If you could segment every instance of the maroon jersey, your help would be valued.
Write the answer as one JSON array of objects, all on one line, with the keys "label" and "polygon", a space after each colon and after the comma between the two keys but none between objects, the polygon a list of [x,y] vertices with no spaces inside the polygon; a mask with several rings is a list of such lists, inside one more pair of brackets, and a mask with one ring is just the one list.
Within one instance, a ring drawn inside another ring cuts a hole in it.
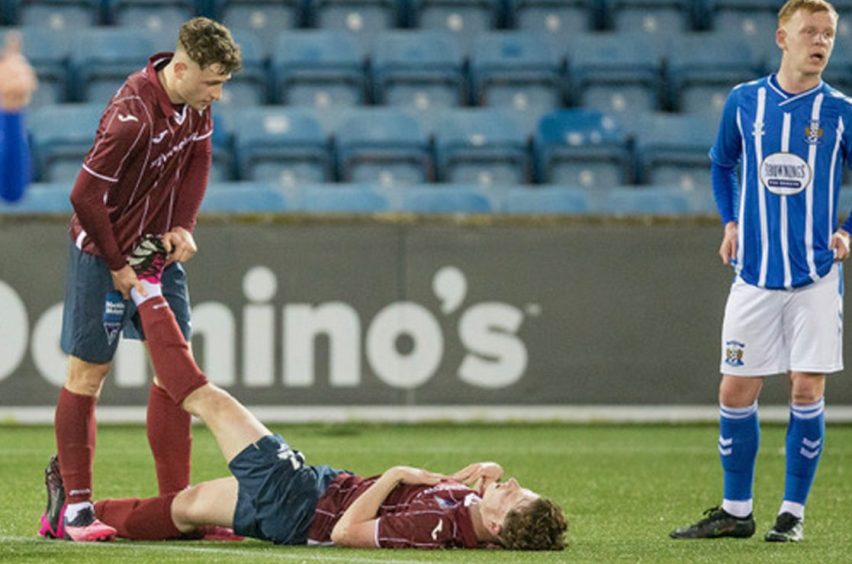
[{"label": "maroon jersey", "polygon": [[150,58],[147,67],[131,75],[109,102],[101,117],[94,143],[84,160],[72,194],[75,213],[71,219],[70,234],[80,249],[104,258],[111,269],[116,270],[124,266],[125,257],[140,236],[148,233],[162,234],[178,226],[192,231],[206,186],[212,154],[212,120],[209,108],[200,113],[187,105],[176,106],[171,103],[157,75],[172,57],[172,53],[160,53]]},{"label": "maroon jersey", "polygon": [[[474,531],[469,508],[470,504],[480,500],[478,493],[464,485],[454,482],[443,482],[435,486],[419,485],[398,485],[388,496],[379,508],[374,539],[376,547],[393,548],[478,548],[480,544]],[[367,478],[343,473],[333,482],[318,502],[308,537],[308,544],[330,544],[331,531],[346,509],[377,480],[378,476]]]}]

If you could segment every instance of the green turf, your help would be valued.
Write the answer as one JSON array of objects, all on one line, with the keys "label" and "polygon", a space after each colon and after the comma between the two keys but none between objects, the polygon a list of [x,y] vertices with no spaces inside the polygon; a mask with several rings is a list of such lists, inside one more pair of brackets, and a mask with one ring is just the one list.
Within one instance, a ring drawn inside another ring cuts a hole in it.
[{"label": "green turf", "polygon": [[[334,562],[362,564],[377,562],[750,562],[849,562],[852,558],[852,426],[829,426],[826,450],[808,508],[805,542],[794,545],[769,544],[760,539],[772,521],[782,492],[784,427],[764,425],[756,485],[757,536],[749,540],[673,541],[666,536],[673,527],[695,520],[702,510],[719,502],[721,482],[716,446],[717,426],[496,425],[439,425],[405,426],[348,425],[344,426],[286,426],[273,428],[308,455],[308,462],[325,463],[363,473],[377,473],[394,464],[417,465],[450,472],[473,460],[496,460],[523,483],[562,502],[571,521],[569,549],[560,555],[479,551],[351,550],[331,548],[279,547],[257,541],[237,543],[195,542],[136,543],[120,542],[91,546],[36,539],[36,524],[44,504],[42,470],[54,447],[51,427],[0,427],[0,561],[136,562]],[[154,495],[153,467],[142,427],[102,426],[99,432],[94,488],[98,497]],[[226,468],[210,435],[202,428],[195,428],[193,479],[197,481],[226,475]]]}]

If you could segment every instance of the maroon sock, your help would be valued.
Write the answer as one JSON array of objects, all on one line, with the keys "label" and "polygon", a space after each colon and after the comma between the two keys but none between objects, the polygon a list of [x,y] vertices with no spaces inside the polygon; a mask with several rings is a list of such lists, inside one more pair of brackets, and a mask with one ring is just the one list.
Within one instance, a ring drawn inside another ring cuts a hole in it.
[{"label": "maroon sock", "polygon": [[191,416],[173,401],[166,391],[152,383],[149,393],[147,411],[147,432],[148,440],[154,459],[160,496],[178,492],[190,485],[191,445]]},{"label": "maroon sock", "polygon": [[76,394],[63,387],[60,392],[55,413],[55,433],[61,474],[66,493],[66,500],[69,504],[92,500],[92,472],[95,446],[96,424],[95,415],[96,397]]},{"label": "maroon sock", "polygon": [[171,506],[176,493],[164,496],[144,499],[133,498],[101,500],[95,504],[95,512],[98,519],[116,529],[118,536],[124,538],[132,540],[163,540],[176,538],[181,536],[181,532],[177,529],[171,517]]},{"label": "maroon sock", "polygon": [[173,313],[162,296],[148,299],[137,307],[139,312],[153,365],[160,384],[177,405],[181,405],[189,394],[207,383],[207,379],[198,367],[189,351],[189,347],[182,334]]}]

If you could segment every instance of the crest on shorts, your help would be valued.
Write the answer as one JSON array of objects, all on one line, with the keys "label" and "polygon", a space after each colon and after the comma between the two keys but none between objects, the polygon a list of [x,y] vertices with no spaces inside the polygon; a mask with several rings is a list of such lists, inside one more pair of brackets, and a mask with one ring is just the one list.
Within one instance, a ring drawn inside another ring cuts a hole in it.
[{"label": "crest on shorts", "polygon": [[805,138],[807,143],[813,145],[817,144],[820,140],[823,135],[823,131],[818,120],[812,120],[809,125],[809,126],[805,128]]},{"label": "crest on shorts", "polygon": [[743,358],[745,344],[737,341],[726,341],[725,346],[725,354],[724,363],[733,367],[739,367],[744,365]]}]

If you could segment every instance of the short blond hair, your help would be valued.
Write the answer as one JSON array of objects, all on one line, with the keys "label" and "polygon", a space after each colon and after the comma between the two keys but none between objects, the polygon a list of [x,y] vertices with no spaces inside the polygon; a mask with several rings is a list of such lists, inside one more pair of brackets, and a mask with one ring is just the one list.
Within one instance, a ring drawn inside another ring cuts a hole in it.
[{"label": "short blond hair", "polygon": [[186,22],[180,27],[177,48],[184,51],[202,70],[214,65],[221,65],[222,74],[229,74],[238,70],[241,66],[241,51],[230,32],[224,25],[204,17],[196,17]]},{"label": "short blond hair", "polygon": [[837,20],[838,14],[833,5],[826,0],[788,0],[781,8],[778,13],[778,26],[781,27],[789,21],[798,10],[803,10],[811,14],[826,11]]}]

